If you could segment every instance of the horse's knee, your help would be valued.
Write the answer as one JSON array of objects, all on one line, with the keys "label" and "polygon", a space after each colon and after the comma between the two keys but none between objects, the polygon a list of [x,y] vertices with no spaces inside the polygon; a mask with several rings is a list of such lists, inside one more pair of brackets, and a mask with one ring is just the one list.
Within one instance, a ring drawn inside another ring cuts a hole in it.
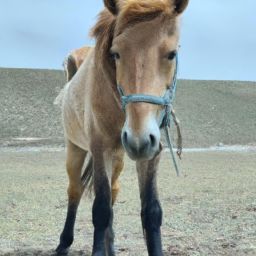
[{"label": "horse's knee", "polygon": [[81,175],[81,171],[78,170],[80,169],[72,168],[67,168],[67,170],[69,178],[69,185],[67,190],[68,196],[70,201],[73,202],[79,201],[83,190],[82,188]]},{"label": "horse's knee", "polygon": [[155,200],[151,202],[146,202],[142,209],[141,214],[143,228],[150,231],[158,231],[162,223],[162,209],[158,200]]},{"label": "horse's knee", "polygon": [[75,184],[75,185],[70,183],[67,190],[69,201],[71,203],[78,203],[80,200],[82,193],[83,189],[82,191],[82,186],[81,182],[80,184]]}]

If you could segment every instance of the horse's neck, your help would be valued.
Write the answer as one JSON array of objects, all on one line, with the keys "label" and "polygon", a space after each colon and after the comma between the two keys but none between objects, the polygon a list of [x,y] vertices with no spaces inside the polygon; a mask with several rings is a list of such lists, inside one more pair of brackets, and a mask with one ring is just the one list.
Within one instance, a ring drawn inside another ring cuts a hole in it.
[{"label": "horse's neck", "polygon": [[123,113],[121,109],[120,99],[117,90],[115,79],[109,72],[109,69],[106,69],[105,63],[97,63],[96,61],[94,68],[94,82],[92,85],[92,95],[91,102],[93,106],[93,114],[100,117],[100,121],[107,130],[112,130],[112,134],[109,135],[116,135],[116,134],[120,135],[121,128],[123,124]]},{"label": "horse's neck", "polygon": [[110,67],[108,62],[103,60],[99,61],[95,59],[94,60],[94,64],[95,62],[94,69],[94,73],[95,83],[93,86],[99,98],[103,99],[102,100],[107,102],[107,105],[115,105],[118,109],[119,101],[119,95],[117,92],[117,87],[116,82],[115,71]]}]

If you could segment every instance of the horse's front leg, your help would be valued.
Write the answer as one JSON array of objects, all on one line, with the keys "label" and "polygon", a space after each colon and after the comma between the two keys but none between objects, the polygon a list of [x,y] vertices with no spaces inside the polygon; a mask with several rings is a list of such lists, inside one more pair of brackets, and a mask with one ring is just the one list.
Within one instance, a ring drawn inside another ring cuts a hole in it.
[{"label": "horse's front leg", "polygon": [[94,171],[94,184],[95,196],[92,213],[93,214],[94,236],[93,249],[92,256],[103,256],[111,254],[106,249],[105,243],[105,239],[106,233],[108,229],[112,224],[113,214],[112,210],[111,187],[112,164],[112,160],[111,155],[107,152],[101,152],[101,150],[97,150],[93,153]]},{"label": "horse's front leg", "polygon": [[153,159],[149,161],[137,161],[137,169],[139,181],[141,202],[141,213],[142,225],[147,245],[148,253],[151,256],[162,256],[163,254],[162,250],[161,235],[160,227],[162,223],[162,211],[158,197],[157,187],[156,180],[156,174],[160,156],[160,154]]}]

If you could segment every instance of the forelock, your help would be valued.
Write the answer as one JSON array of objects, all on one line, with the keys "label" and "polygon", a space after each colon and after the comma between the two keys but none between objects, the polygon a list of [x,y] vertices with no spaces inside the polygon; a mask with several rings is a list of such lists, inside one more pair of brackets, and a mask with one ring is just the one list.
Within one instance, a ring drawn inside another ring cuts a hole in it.
[{"label": "forelock", "polygon": [[139,23],[143,22],[150,21],[158,17],[162,17],[164,21],[164,19],[170,19],[174,17],[173,12],[174,14],[174,6],[170,5],[170,0],[125,0],[121,6],[121,8],[117,18],[116,30],[119,35],[122,31],[126,28]]}]

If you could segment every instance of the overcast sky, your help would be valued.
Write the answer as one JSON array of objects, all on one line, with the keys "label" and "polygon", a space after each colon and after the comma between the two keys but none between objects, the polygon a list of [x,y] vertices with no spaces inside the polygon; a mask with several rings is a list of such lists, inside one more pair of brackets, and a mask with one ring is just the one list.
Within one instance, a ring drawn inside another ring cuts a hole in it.
[{"label": "overcast sky", "polygon": [[[256,0],[190,0],[190,4],[182,19],[181,34],[180,66],[179,77],[189,79],[234,80],[247,80],[256,81],[256,5]],[[63,59],[70,50],[85,45],[93,45],[94,43],[88,36],[90,27],[95,23],[97,14],[103,7],[102,0],[0,0],[0,67],[36,68],[61,69]]]}]

